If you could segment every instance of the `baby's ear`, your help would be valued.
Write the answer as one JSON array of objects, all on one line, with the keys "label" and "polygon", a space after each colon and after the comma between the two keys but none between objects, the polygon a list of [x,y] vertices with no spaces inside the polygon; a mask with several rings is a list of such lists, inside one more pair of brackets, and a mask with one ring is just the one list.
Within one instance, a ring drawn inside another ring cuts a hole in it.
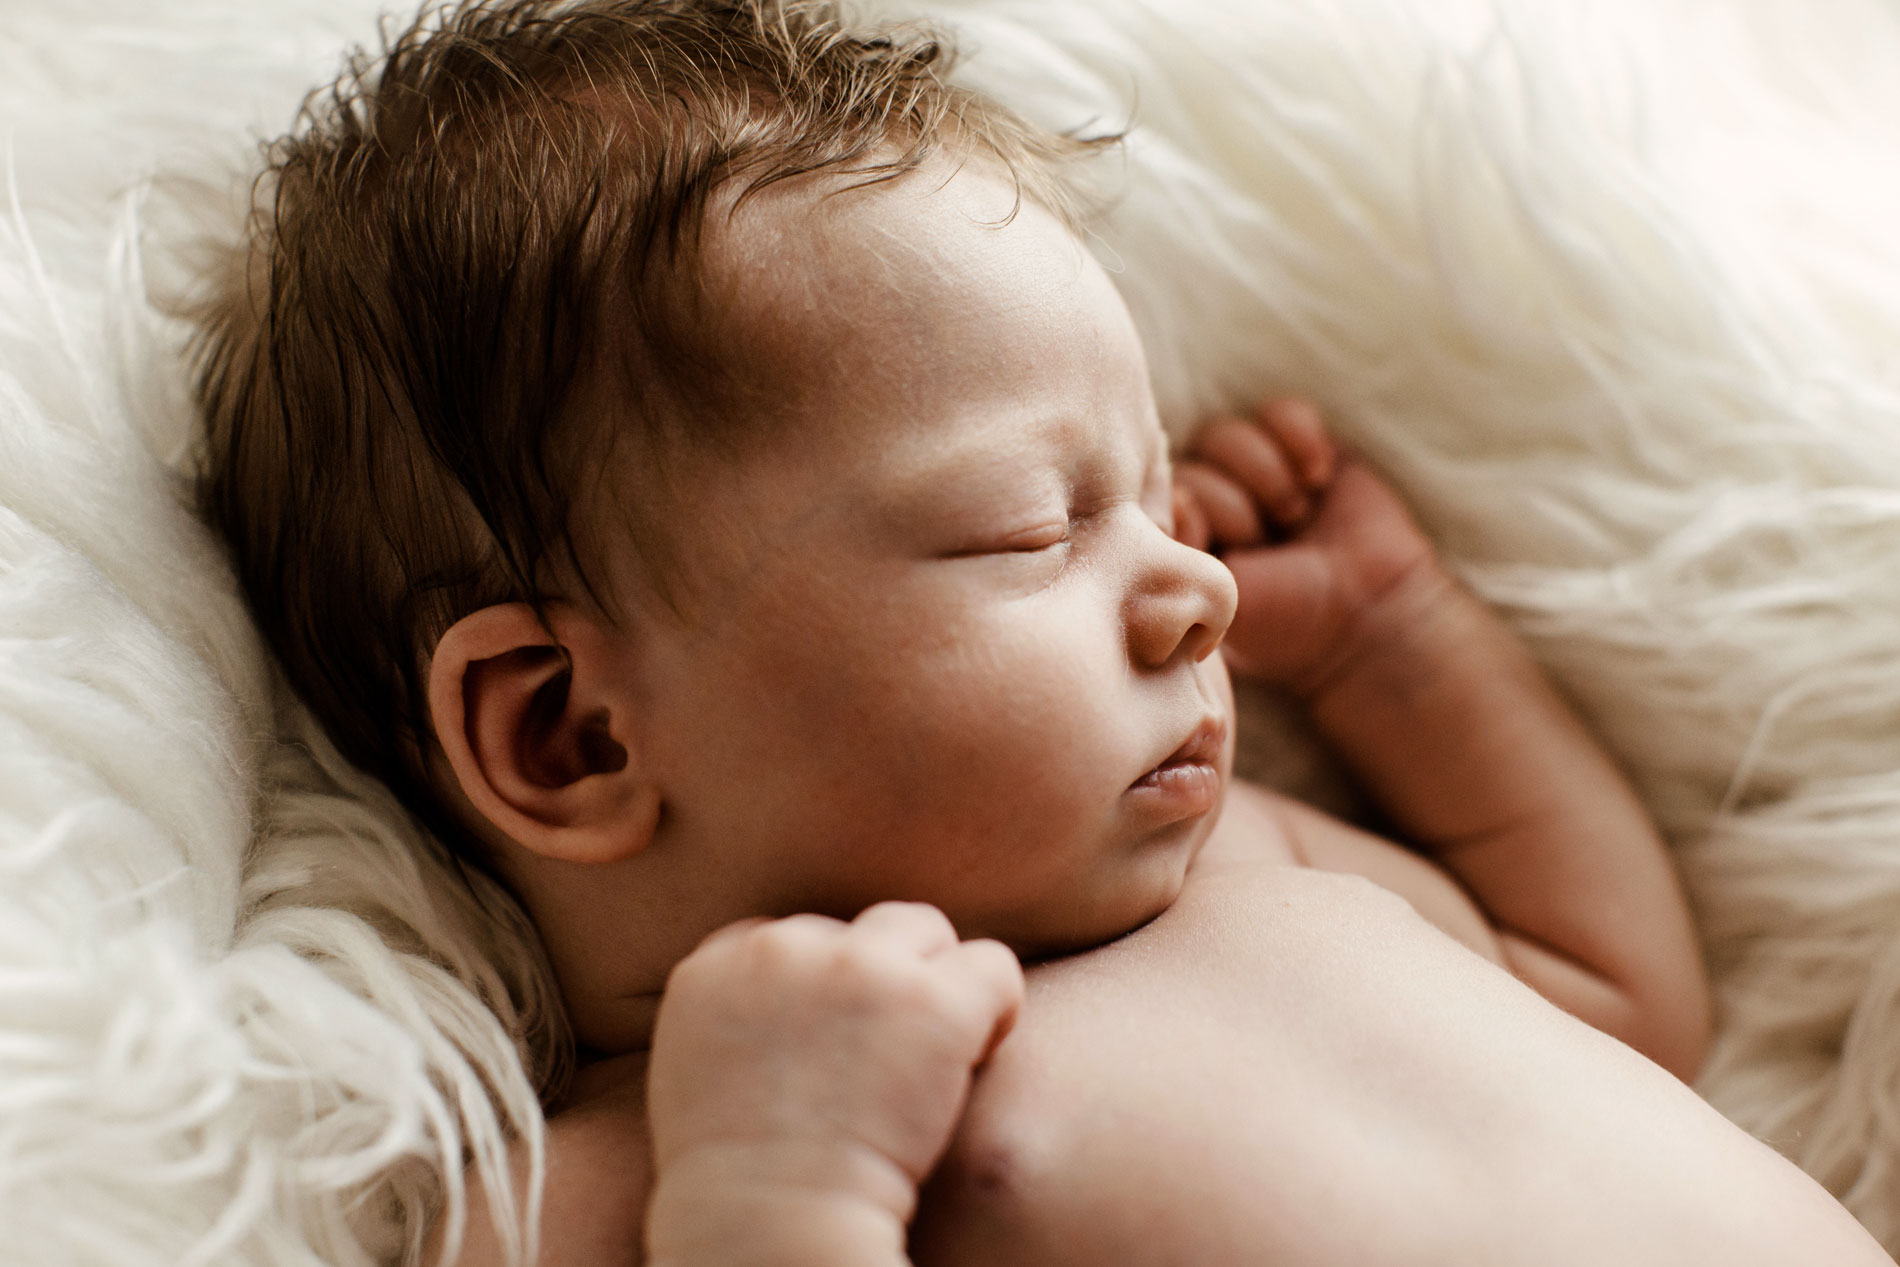
[{"label": "baby's ear", "polygon": [[630,694],[625,688],[623,643],[605,623],[564,604],[549,605],[545,626],[527,604],[487,606],[462,618],[443,635],[433,655],[427,680],[431,724],[450,768],[473,809],[521,847],[547,858],[574,863],[608,863],[631,857],[650,843],[660,817],[660,791],[633,755],[638,752]]}]

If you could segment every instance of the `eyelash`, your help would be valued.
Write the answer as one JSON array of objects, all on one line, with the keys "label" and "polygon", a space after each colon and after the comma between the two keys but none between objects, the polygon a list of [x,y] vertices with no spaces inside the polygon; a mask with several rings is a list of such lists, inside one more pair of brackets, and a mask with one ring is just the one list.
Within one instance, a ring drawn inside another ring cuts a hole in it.
[{"label": "eyelash", "polygon": [[[1073,511],[1062,524],[1048,523],[1016,533],[991,546],[955,552],[963,556],[1000,555],[1029,555],[1043,553],[1072,544],[1078,522],[1091,516],[1087,513],[1078,516]],[[1152,519],[1166,528],[1166,515],[1171,508],[1171,482],[1163,468],[1144,477],[1137,499]],[[1151,494],[1156,501],[1155,508],[1148,505]]]},{"label": "eyelash", "polygon": [[[1079,515],[1072,512],[1062,525],[1047,524],[1015,534],[1012,538],[1001,543],[991,552],[1005,554],[1028,554],[1039,553],[1070,544],[1073,540],[1077,523],[1092,516],[1088,511]],[[1166,516],[1171,507],[1171,480],[1145,481],[1137,500],[1147,514],[1159,524],[1166,527]],[[1152,509],[1148,504],[1151,492],[1156,499],[1157,507]],[[1056,534],[1046,539],[1044,534]]]},{"label": "eyelash", "polygon": [[1037,553],[1068,544],[1073,536],[1073,521],[1068,521],[1059,526],[1052,524],[1044,525],[1014,535],[1013,539],[1001,543],[999,553]]}]

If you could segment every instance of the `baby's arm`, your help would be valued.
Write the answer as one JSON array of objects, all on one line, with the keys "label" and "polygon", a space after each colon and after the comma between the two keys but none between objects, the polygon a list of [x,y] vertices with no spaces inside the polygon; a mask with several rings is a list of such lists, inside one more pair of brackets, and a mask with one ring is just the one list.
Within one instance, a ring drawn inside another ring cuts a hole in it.
[{"label": "baby's arm", "polygon": [[1230,664],[1290,687],[1403,833],[1464,886],[1492,922],[1503,962],[1546,997],[1685,1077],[1694,1075],[1706,1043],[1709,1004],[1699,951],[1682,892],[1656,830],[1624,778],[1500,620],[1449,575],[1395,494],[1368,467],[1334,447],[1310,404],[1280,401],[1263,409],[1258,423],[1224,419],[1203,432],[1178,477],[1181,532],[1220,547],[1240,586],[1239,612],[1226,642]]},{"label": "baby's arm", "polygon": [[[962,1112],[974,1071],[1012,1025],[1022,997],[1022,974],[1011,952],[995,942],[959,942],[947,919],[929,906],[889,903],[871,908],[850,925],[816,916],[735,924],[714,935],[674,970],[656,1024],[652,1054],[620,1057],[584,1069],[567,1107],[549,1119],[540,1262],[568,1267],[888,1267],[906,1266],[905,1237],[920,1181],[938,1161]],[[478,1189],[457,1267],[500,1267],[504,1260]]]}]

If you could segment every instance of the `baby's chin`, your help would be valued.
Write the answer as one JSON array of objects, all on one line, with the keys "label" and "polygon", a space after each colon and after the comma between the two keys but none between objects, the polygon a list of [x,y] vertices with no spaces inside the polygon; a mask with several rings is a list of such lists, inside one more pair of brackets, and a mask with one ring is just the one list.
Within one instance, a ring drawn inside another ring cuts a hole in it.
[{"label": "baby's chin", "polygon": [[1088,895],[1066,895],[1017,912],[996,931],[980,934],[1004,941],[1025,963],[1053,959],[1098,948],[1138,930],[1164,913],[1180,896],[1194,862],[1212,831],[1225,798],[1226,781],[1223,777],[1221,799],[1174,842],[1145,846],[1141,855],[1125,863],[1121,871]]}]

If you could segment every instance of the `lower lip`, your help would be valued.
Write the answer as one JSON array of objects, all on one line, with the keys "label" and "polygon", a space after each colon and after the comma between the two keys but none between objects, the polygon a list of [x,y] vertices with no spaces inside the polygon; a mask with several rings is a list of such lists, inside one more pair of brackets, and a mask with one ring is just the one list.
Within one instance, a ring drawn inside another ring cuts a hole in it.
[{"label": "lower lip", "polygon": [[1199,816],[1213,809],[1219,797],[1221,783],[1218,769],[1210,762],[1193,761],[1167,764],[1152,771],[1129,787],[1128,795],[1145,815],[1152,814],[1162,823]]}]

